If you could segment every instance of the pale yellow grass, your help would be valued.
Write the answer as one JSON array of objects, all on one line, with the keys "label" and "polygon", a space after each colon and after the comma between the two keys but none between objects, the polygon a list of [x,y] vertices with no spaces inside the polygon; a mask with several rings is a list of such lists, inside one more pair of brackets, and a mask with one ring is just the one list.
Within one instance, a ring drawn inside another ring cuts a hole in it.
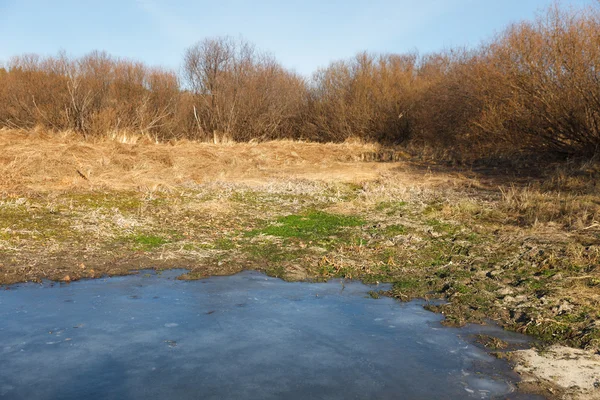
[{"label": "pale yellow grass", "polygon": [[338,144],[322,144],[293,141],[277,141],[258,143],[229,143],[217,144],[180,141],[161,143],[138,137],[116,136],[94,141],[83,141],[81,137],[68,132],[56,134],[7,130],[0,130],[0,190],[5,192],[25,190],[37,190],[104,189],[127,190],[169,188],[218,181],[251,183],[280,178],[332,181],[358,182],[375,178],[394,167],[394,163],[360,162],[368,154],[378,153],[378,145],[353,142]]}]

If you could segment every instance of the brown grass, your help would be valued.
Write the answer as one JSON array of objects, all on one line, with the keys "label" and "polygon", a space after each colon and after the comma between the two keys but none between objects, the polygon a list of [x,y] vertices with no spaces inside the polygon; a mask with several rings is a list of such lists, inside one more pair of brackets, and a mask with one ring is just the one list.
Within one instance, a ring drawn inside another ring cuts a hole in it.
[{"label": "brown grass", "polygon": [[502,199],[501,206],[507,214],[515,216],[520,224],[533,226],[546,223],[557,223],[568,229],[583,230],[598,228],[600,219],[600,206],[597,196],[579,195],[557,191],[542,192],[529,187],[521,188],[511,187],[502,191]]},{"label": "brown grass", "polygon": [[356,163],[363,159],[376,157],[380,150],[379,146],[356,141],[337,144],[320,144],[295,141],[274,141],[258,143],[231,143],[215,144],[195,142],[184,140],[167,143],[157,143],[143,136],[120,133],[92,141],[83,141],[77,135],[67,132],[48,134],[44,132],[27,132],[12,130],[0,130],[0,190],[5,192],[31,190],[104,189],[127,190],[150,189],[167,189],[182,185],[192,185],[214,181],[249,182],[281,177],[329,181],[356,182],[375,178],[383,172],[392,168],[395,164],[369,163]]},{"label": "brown grass", "polygon": [[0,127],[28,130],[40,125],[52,131],[73,130],[87,138],[100,138],[116,130],[125,130],[151,136],[155,141],[183,139],[209,141],[225,136],[239,142],[285,139],[343,142],[353,137],[385,144],[404,145],[423,156],[465,163],[507,159],[518,163],[524,156],[537,155],[536,165],[542,167],[550,160],[578,157],[594,158],[600,151],[600,104],[598,71],[600,67],[600,6],[566,8],[557,3],[539,14],[535,20],[516,23],[489,40],[474,48],[456,48],[434,54],[379,54],[362,52],[350,59],[333,62],[306,79],[284,68],[272,57],[255,49],[250,43],[228,37],[207,38],[186,50],[180,74],[97,52],[75,59],[62,53],[47,58],[32,54],[13,57],[0,72]]}]

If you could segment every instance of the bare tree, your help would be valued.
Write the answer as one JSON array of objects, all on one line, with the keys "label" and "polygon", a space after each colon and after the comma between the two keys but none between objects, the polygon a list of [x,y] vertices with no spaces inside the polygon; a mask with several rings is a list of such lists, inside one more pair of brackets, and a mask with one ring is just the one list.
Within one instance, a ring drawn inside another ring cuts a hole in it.
[{"label": "bare tree", "polygon": [[[205,39],[187,50],[184,57],[184,77],[194,96],[193,117],[198,129],[198,136],[206,140],[224,135],[236,140],[249,140],[253,138],[271,138],[280,136],[284,123],[290,122],[291,117],[290,102],[299,102],[306,85],[301,78],[284,70],[271,56],[256,51],[254,46],[242,40],[235,40],[229,37]],[[300,107],[295,103],[297,113]]]}]

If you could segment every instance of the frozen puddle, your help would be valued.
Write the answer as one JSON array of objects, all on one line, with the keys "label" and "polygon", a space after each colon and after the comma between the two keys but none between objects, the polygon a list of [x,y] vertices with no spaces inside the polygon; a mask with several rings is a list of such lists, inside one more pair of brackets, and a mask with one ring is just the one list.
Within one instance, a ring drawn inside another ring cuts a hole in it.
[{"label": "frozen puddle", "polygon": [[[150,274],[81,281],[68,284],[22,284],[0,291],[0,399],[385,399],[444,399],[529,398],[514,392],[515,376],[506,365],[465,340],[475,327],[466,330],[443,328],[440,324],[441,316],[425,311],[419,302],[403,304],[388,298],[373,299],[366,294],[371,288],[362,284],[334,281],[325,284],[289,283],[253,272],[198,281],[179,281],[174,278],[181,272],[169,271],[160,275]],[[525,338],[488,328],[515,340],[524,342]]]}]

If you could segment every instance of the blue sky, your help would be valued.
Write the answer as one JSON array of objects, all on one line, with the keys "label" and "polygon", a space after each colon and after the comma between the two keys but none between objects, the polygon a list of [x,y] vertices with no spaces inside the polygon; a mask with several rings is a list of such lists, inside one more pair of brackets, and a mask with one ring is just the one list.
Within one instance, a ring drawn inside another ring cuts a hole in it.
[{"label": "blue sky", "polygon": [[[31,0],[0,0],[0,62],[22,53],[56,54],[60,49],[77,57],[92,50],[105,50],[112,54],[170,68],[178,68],[186,48],[205,37],[222,35],[241,36],[272,54],[285,66],[307,75],[331,61],[350,57],[359,51],[366,50],[377,52],[403,52],[415,50],[425,53],[453,46],[473,46],[490,37],[511,22],[533,18],[537,12],[551,4],[553,0],[338,0],[272,1],[215,0],[209,1],[173,0],[57,0],[53,1]],[[594,0],[563,0],[561,4],[578,6],[592,4]]]}]

